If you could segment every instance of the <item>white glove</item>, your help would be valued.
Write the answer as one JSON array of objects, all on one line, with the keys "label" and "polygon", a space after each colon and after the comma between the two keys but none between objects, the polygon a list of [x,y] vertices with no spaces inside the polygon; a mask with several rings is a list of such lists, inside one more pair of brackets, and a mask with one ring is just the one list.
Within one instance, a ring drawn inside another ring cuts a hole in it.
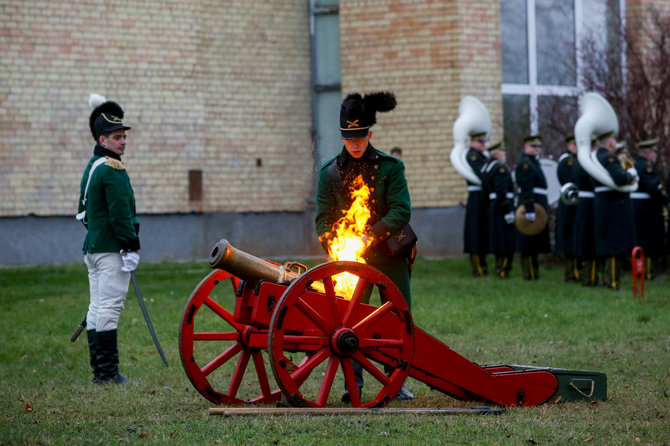
[{"label": "white glove", "polygon": [[625,171],[630,174],[633,178],[637,179],[639,177],[638,174],[637,170],[633,167],[630,168]]},{"label": "white glove", "polygon": [[529,221],[534,222],[536,219],[536,215],[533,211],[532,213],[527,213],[525,214],[525,218]]},{"label": "white glove", "polygon": [[121,270],[125,272],[130,272],[135,271],[138,265],[140,257],[137,252],[122,252],[122,257],[123,265]]},{"label": "white glove", "polygon": [[515,219],[515,215],[514,212],[509,212],[504,215],[504,219],[507,224],[511,224],[513,223]]}]

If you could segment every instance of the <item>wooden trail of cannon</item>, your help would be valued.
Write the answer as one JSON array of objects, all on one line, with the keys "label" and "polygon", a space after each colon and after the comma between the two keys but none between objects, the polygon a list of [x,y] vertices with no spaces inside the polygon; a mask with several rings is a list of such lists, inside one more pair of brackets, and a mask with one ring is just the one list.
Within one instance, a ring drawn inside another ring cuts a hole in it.
[{"label": "wooden trail of cannon", "polygon": [[[541,367],[506,365],[481,366],[470,361],[415,325],[406,302],[397,287],[380,271],[366,264],[344,261],[326,263],[307,270],[297,264],[277,265],[234,248],[225,240],[220,240],[211,251],[210,264],[214,269],[194,290],[185,307],[180,324],[179,339],[182,364],[194,387],[211,402],[224,405],[269,404],[280,400],[282,394],[295,407],[323,407],[340,404],[340,396],[346,387],[349,391],[351,407],[380,408],[389,403],[409,376],[457,399],[478,401],[507,406],[532,406],[551,401],[606,399],[606,377],[604,373]],[[334,284],[344,271],[358,277],[358,284],[350,299],[336,294]],[[354,361],[362,366],[365,384],[360,394],[355,380]],[[379,299],[378,305],[363,302],[371,290]],[[268,364],[278,388],[269,380]]]}]

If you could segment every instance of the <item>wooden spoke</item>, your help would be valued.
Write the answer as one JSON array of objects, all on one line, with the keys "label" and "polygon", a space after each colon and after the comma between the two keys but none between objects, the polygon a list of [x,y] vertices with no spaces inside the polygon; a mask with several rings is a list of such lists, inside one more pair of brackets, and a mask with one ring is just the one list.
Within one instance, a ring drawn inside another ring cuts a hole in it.
[{"label": "wooden spoke", "polygon": [[323,380],[316,400],[316,404],[320,407],[325,407],[330,391],[340,363],[340,358],[336,356],[331,356],[327,365]]},{"label": "wooden spoke", "polygon": [[302,299],[298,299],[294,305],[307,317],[313,322],[325,333],[329,333],[334,330],[334,326],[330,323],[325,320],[318,312]]},{"label": "wooden spoke", "polygon": [[232,396],[236,396],[249,360],[251,355],[251,353],[247,350],[243,350],[240,355],[238,361],[237,365],[230,384],[228,394]]},{"label": "wooden spoke", "polygon": [[358,332],[362,332],[371,326],[377,321],[396,307],[394,305],[391,301],[388,301],[355,325],[354,325],[353,329]]},{"label": "wooden spoke", "polygon": [[235,343],[230,347],[218,356],[212,361],[204,367],[202,369],[203,374],[206,376],[213,372],[216,369],[229,360],[243,349],[242,345],[239,343]]}]

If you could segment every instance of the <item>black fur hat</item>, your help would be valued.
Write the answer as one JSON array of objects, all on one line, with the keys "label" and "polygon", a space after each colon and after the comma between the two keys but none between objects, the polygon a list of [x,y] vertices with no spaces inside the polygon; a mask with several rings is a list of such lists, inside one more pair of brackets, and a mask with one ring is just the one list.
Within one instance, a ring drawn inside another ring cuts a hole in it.
[{"label": "black fur hat", "polygon": [[342,139],[353,139],[365,137],[368,133],[370,128],[376,123],[376,112],[386,112],[394,109],[397,103],[395,96],[392,92],[374,92],[362,96],[358,93],[349,94],[342,102],[340,114],[340,128]]},{"label": "black fur hat", "polygon": [[132,128],[124,125],[122,121],[124,116],[124,112],[120,105],[113,101],[108,101],[101,95],[91,94],[89,101],[89,105],[95,108],[89,117],[89,125],[93,138],[97,143],[99,135],[121,129],[127,130]]}]

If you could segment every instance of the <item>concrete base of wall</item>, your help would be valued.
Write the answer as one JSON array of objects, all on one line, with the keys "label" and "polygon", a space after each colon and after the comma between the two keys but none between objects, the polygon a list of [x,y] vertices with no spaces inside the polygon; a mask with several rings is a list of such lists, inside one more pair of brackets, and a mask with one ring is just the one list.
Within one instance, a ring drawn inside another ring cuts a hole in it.
[{"label": "concrete base of wall", "polygon": [[[232,245],[259,257],[270,258],[296,258],[325,257],[315,233],[313,210],[300,213],[243,213],[223,212],[200,214],[139,215],[142,262],[206,260],[213,245],[221,238],[228,239]],[[81,247],[85,236],[85,228],[72,217],[27,217],[0,218],[0,266],[77,263],[82,261]],[[436,257],[461,254],[464,213],[463,207],[414,209],[411,223],[419,239],[419,257]]]}]

